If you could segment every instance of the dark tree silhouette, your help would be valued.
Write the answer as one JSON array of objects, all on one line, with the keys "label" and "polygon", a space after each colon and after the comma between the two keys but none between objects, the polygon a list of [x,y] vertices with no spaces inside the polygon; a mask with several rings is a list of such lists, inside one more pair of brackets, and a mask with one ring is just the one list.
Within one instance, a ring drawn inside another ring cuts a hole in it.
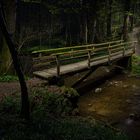
[{"label": "dark tree silhouette", "polygon": [[22,72],[19,62],[17,52],[15,48],[14,42],[13,41],[9,34],[7,29],[6,26],[5,20],[4,18],[4,14],[2,6],[3,6],[1,1],[0,4],[0,28],[9,48],[15,69],[18,76],[21,88],[21,117],[26,118],[24,119],[28,119],[30,118],[29,105],[28,92],[26,84],[23,73]]}]

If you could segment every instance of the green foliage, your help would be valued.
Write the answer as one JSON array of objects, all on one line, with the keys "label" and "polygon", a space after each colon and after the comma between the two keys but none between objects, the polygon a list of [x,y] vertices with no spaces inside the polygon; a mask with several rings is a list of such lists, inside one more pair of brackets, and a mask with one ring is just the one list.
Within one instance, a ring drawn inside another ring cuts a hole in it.
[{"label": "green foliage", "polygon": [[2,75],[4,76],[0,76],[0,82],[7,82],[14,81],[18,81],[18,77],[17,76],[9,75]]},{"label": "green foliage", "polygon": [[[58,90],[54,92],[51,92],[47,90],[47,87],[42,87],[44,88],[40,88],[32,90],[30,96],[30,97],[31,115],[37,114],[40,112],[47,112],[54,115],[59,116],[63,115],[63,116],[72,114],[72,112],[76,107],[77,103],[77,99],[79,96],[79,95],[74,89],[62,87],[63,88],[58,88]],[[11,96],[5,96],[0,103],[0,111],[6,113],[6,112],[13,113],[18,113],[20,109],[20,94],[16,96],[9,95]]]},{"label": "green foliage", "polygon": [[48,8],[50,13],[54,15],[60,15],[62,13],[69,14],[78,13],[80,9],[80,1],[78,0],[68,0],[70,1],[62,0],[58,0],[60,1],[53,0],[55,1],[49,0],[47,1],[43,0],[43,4]]},{"label": "green foliage", "polygon": [[78,97],[79,95],[74,89],[62,87],[56,92],[51,92],[47,91],[47,88],[44,88],[36,90],[33,91],[31,97],[31,107],[34,115],[35,112],[35,114],[43,110],[55,115],[70,115],[72,112],[73,111],[75,102],[72,102],[74,101],[70,99],[74,99]]},{"label": "green foliage", "polygon": [[70,98],[80,97],[79,96],[79,95],[77,91],[72,88],[68,88],[64,86],[60,89],[62,89],[62,93],[63,93],[65,97]]},{"label": "green foliage", "polygon": [[[1,135],[1,137],[2,135],[4,140],[27,140],[25,139],[36,140],[40,139],[43,140],[93,140],[91,139],[98,140],[129,140],[126,136],[121,133],[116,133],[112,130],[109,128],[103,126],[91,119],[75,118],[70,118],[70,117],[63,119],[59,117],[54,117],[54,113],[57,114],[64,113],[64,111],[68,114],[70,110],[71,112],[72,102],[68,99],[72,99],[79,96],[77,92],[73,89],[64,87],[56,89],[51,94],[47,87],[43,87],[40,89],[34,89],[30,95],[31,107],[31,116],[32,116],[31,120],[29,124],[25,123],[22,119],[17,118],[17,113],[19,113],[20,96],[18,95],[13,95],[4,97],[2,101],[0,103],[0,120],[1,124],[0,129]],[[53,112],[53,115],[49,114]]]},{"label": "green foliage", "polygon": [[140,75],[140,57],[135,55],[133,55],[132,60],[132,73],[135,74]]},{"label": "green foliage", "polygon": [[[0,82],[11,82],[18,81],[18,77],[14,75],[3,75],[1,76],[0,77]],[[26,80],[29,80],[29,77],[25,77]]]},{"label": "green foliage", "polygon": [[20,101],[18,96],[18,98],[13,96],[5,96],[1,102],[0,103],[0,112],[5,113],[11,113],[11,114],[15,113],[19,113],[20,109]]},{"label": "green foliage", "polygon": [[112,130],[109,128],[103,126],[95,122],[95,120],[90,119],[86,119],[78,118],[80,119],[74,118],[58,119],[47,115],[42,117],[38,116],[34,116],[32,123],[28,124],[25,123],[21,120],[15,117],[15,118],[10,116],[3,118],[0,115],[0,120],[2,121],[1,126],[6,133],[5,132],[4,139],[7,140],[24,140],[28,139],[33,140],[39,140],[37,139],[44,140],[128,140],[127,136],[121,133],[117,133]]},{"label": "green foliage", "polygon": [[45,50],[55,48],[60,48],[65,46],[66,44],[66,42],[64,40],[57,38],[53,39],[50,39],[46,41],[45,45],[42,44],[40,47],[40,45],[29,47],[31,46],[25,47],[24,46],[21,50],[21,52],[25,54],[28,53],[30,54],[31,52],[41,50]]}]

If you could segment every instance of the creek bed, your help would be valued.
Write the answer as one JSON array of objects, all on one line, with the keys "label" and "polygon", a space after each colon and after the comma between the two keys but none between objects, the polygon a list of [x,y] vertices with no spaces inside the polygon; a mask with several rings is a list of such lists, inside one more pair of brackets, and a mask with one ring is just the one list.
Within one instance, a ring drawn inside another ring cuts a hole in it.
[{"label": "creek bed", "polygon": [[132,77],[128,77],[130,76],[122,74],[114,77],[108,80],[103,84],[95,88],[93,86],[93,89],[80,97],[78,105],[79,106],[80,114],[83,116],[92,116],[97,119],[102,121],[107,122],[114,126],[119,128],[131,136],[136,140],[140,140],[140,89],[140,78]]}]

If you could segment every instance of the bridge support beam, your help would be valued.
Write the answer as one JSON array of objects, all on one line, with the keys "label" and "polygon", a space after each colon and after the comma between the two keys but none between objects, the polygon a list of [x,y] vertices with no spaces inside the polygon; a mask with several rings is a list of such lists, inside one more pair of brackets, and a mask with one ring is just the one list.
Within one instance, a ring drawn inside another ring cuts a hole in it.
[{"label": "bridge support beam", "polygon": [[132,66],[132,57],[130,56],[126,56],[128,57],[123,57],[122,59],[118,60],[117,65],[118,65],[124,68],[124,69],[131,70]]}]

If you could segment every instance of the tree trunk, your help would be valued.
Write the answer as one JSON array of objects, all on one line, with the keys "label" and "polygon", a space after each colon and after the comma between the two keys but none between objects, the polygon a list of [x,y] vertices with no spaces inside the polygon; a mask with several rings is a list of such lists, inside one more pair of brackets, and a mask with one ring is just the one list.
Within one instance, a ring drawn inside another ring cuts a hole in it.
[{"label": "tree trunk", "polygon": [[124,6],[125,4],[124,8],[125,8],[124,14],[124,18],[123,29],[123,34],[122,32],[123,36],[123,39],[126,41],[128,37],[128,21],[129,17],[128,13],[130,10],[130,0],[126,0]]},{"label": "tree trunk", "polygon": [[19,80],[21,88],[21,117],[26,118],[24,119],[28,119],[30,118],[29,111],[29,106],[28,93],[26,84],[23,73],[22,73],[18,58],[17,53],[15,49],[15,46],[7,30],[4,18],[2,9],[2,5],[0,2],[0,27],[3,35],[6,41],[12,57],[14,66],[16,71],[19,78]]},{"label": "tree trunk", "polygon": [[17,1],[16,6],[16,30],[15,37],[18,44],[22,43],[21,42],[20,33],[21,28],[20,30],[20,22],[21,18],[20,20],[21,16],[21,11],[20,13],[21,5],[20,7],[21,3],[21,0],[17,0],[16,3]]},{"label": "tree trunk", "polygon": [[87,19],[87,15],[85,18],[85,44],[89,43],[88,42],[88,30]]},{"label": "tree trunk", "polygon": [[108,11],[107,14],[107,37],[110,37],[112,33],[111,29],[112,27],[112,0],[109,0],[108,5],[107,3],[108,7],[107,5],[108,10],[106,11]]},{"label": "tree trunk", "polygon": [[131,12],[132,10],[132,15],[130,17],[130,31],[134,30],[133,29],[134,23],[134,19],[135,9],[135,5],[133,3],[132,7]]},{"label": "tree trunk", "polygon": [[[10,0],[8,1],[3,1],[5,7],[3,7],[3,11],[5,8],[5,14],[7,23],[9,32],[10,32],[10,34],[12,37],[15,31],[15,22],[14,24],[15,20],[14,22],[15,18],[15,13],[16,5],[15,1],[10,1]],[[1,42],[0,57],[0,61],[1,59],[0,66],[0,74],[5,74],[9,68],[10,62],[11,64],[11,56],[6,42],[5,39],[1,33],[1,38],[2,44]]]}]

